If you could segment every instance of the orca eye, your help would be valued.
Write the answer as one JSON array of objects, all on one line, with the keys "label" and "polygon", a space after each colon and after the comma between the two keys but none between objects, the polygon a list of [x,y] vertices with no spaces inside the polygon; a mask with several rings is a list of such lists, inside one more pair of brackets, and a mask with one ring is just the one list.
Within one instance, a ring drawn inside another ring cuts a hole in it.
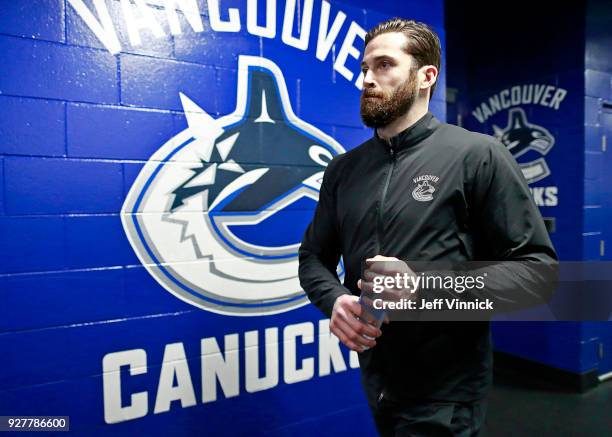
[{"label": "orca eye", "polygon": [[318,145],[312,145],[309,149],[309,155],[312,160],[318,164],[323,166],[327,166],[329,162],[334,158],[329,151],[323,147]]},{"label": "orca eye", "polygon": [[545,135],[542,133],[537,131],[533,131],[533,136],[536,138],[541,138]]}]

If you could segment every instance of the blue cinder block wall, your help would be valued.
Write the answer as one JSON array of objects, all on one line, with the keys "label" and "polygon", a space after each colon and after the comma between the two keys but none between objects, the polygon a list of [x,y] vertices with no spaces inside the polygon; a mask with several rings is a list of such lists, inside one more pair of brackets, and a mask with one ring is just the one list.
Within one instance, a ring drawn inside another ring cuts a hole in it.
[{"label": "blue cinder block wall", "polygon": [[[4,415],[70,415],[71,430],[81,435],[186,434],[227,435],[253,433],[311,435],[314,428],[339,434],[375,435],[360,386],[355,357],[329,335],[325,319],[310,304],[257,316],[246,316],[198,305],[159,279],[164,267],[181,267],[191,262],[182,251],[170,251],[157,266],[128,239],[126,222],[163,216],[155,206],[144,212],[123,209],[130,192],[140,188],[139,176],[162,161],[157,155],[174,140],[196,138],[205,151],[206,127],[235,112],[239,98],[240,58],[246,56],[265,58],[278,67],[276,87],[282,75],[288,95],[281,105],[286,116],[292,110],[296,120],[309,125],[309,139],[320,141],[320,157],[332,153],[331,143],[348,151],[370,136],[358,117],[358,77],[364,30],[393,15],[409,16],[432,24],[445,42],[443,1],[375,2],[279,1],[268,11],[265,2],[188,0],[184,2],[95,0],[4,1],[0,18],[0,51],[3,59],[0,80],[0,348],[5,356],[0,374],[0,412]],[[278,138],[252,136],[252,155],[232,154],[227,142],[209,160],[218,165],[227,158],[228,174],[270,166],[287,176],[309,171],[320,164],[303,165],[270,153]],[[249,257],[229,256],[226,276],[260,273],[262,268],[280,268],[273,262],[251,270],[240,267]],[[445,65],[431,107],[438,117],[445,120]],[[267,95],[267,112],[258,107],[267,126],[284,122],[272,110],[281,103]],[[205,162],[194,158],[162,167],[169,171],[180,166],[189,176]],[[190,244],[191,240],[162,230],[151,234],[156,241]],[[226,297],[243,286],[237,278],[234,285],[218,286],[212,291]],[[288,6],[293,5],[293,23],[284,39],[281,34]],[[303,217],[312,215],[313,201],[294,209]],[[307,48],[295,48],[297,38],[308,27]],[[332,41],[318,53],[320,28]],[[313,12],[310,27],[304,23],[310,6]],[[204,206],[189,212],[207,217]],[[169,13],[164,4],[174,4],[177,10]],[[255,285],[245,290],[270,291]],[[228,130],[232,120],[225,118],[223,127]],[[321,24],[322,10],[330,19]]]},{"label": "blue cinder block wall", "polygon": [[[612,134],[612,36],[609,30],[612,25],[612,10],[607,2],[599,0],[589,0],[587,4],[585,38],[585,105],[584,124],[585,170],[584,190],[585,192],[583,233],[584,237],[584,259],[608,261],[612,260],[612,188],[612,151],[609,144]],[[597,368],[599,374],[609,374],[612,370],[612,323],[583,323],[581,327],[581,341],[589,349],[596,352],[590,354],[591,361],[586,361],[584,368]]]}]

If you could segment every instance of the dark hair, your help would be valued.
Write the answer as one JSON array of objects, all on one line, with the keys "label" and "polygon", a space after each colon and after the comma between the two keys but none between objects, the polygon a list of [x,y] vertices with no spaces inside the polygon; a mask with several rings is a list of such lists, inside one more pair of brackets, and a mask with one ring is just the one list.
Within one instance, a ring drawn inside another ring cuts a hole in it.
[{"label": "dark hair", "polygon": [[[424,23],[396,17],[380,23],[368,31],[365,37],[365,47],[375,37],[385,33],[396,32],[402,33],[407,37],[407,41],[403,48],[405,52],[413,56],[416,60],[417,68],[420,68],[425,65],[434,65],[440,72],[441,58],[441,44],[438,36],[432,28]],[[431,101],[437,82],[431,86],[430,97]]]}]

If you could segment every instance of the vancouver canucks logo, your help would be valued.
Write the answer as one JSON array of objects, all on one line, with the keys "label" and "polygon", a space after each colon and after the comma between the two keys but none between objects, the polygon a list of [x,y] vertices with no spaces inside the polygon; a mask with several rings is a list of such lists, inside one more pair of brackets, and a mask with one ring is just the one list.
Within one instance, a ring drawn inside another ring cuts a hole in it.
[{"label": "vancouver canucks logo", "polygon": [[413,189],[412,194],[414,199],[421,202],[425,202],[433,200],[433,195],[436,190],[433,184],[437,183],[439,179],[437,176],[429,175],[423,175],[413,179],[413,182],[418,185]]},{"label": "vancouver canucks logo", "polygon": [[[534,151],[541,155],[546,155],[553,146],[555,140],[548,130],[540,126],[528,123],[524,110],[520,108],[512,108],[508,114],[508,124],[506,128],[502,129],[494,125],[494,135],[498,139],[506,146],[516,159],[523,155],[530,150]],[[519,164],[524,175],[528,183],[532,183],[542,179],[549,175],[550,171],[543,157],[541,157],[533,161]]]},{"label": "vancouver canucks logo", "polygon": [[278,313],[304,305],[307,301],[297,278],[297,253],[303,233],[312,216],[316,204],[324,170],[329,161],[344,150],[336,141],[294,115],[282,72],[273,62],[259,57],[241,56],[239,60],[237,100],[235,113],[214,119],[185,95],[180,95],[188,127],[165,143],[148,161],[130,190],[122,210],[122,222],[131,244],[145,267],[165,289],[181,299],[201,308],[222,314],[255,315]]}]

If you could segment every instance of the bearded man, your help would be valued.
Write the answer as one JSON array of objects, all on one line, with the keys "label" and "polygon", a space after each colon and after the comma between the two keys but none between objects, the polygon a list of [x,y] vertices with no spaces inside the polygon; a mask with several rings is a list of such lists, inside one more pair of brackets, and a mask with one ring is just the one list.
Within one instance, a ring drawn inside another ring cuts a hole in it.
[{"label": "bearded man", "polygon": [[[410,267],[412,261],[532,261],[554,266],[557,257],[542,219],[519,167],[505,147],[494,138],[440,122],[428,110],[440,69],[441,51],[439,38],[427,24],[396,18],[376,25],[366,36],[362,67],[364,78],[360,112],[365,125],[374,129],[371,139],[331,161],[325,171],[315,214],[305,233],[299,252],[299,275],[301,284],[311,302],[330,318],[330,329],[342,343],[359,354],[362,384],[380,435],[441,436],[474,436],[481,430],[486,411],[486,396],[492,381],[492,349],[489,321],[452,322],[396,321],[379,326],[369,320],[359,302],[359,294],[373,285],[360,277],[362,261],[370,259],[397,261],[398,271],[414,274]],[[497,281],[513,284],[506,294],[488,289],[489,297],[504,302],[535,294],[532,272],[519,264],[515,267],[498,267],[494,272]],[[344,261],[345,277],[341,285],[336,272],[341,255]]]}]

